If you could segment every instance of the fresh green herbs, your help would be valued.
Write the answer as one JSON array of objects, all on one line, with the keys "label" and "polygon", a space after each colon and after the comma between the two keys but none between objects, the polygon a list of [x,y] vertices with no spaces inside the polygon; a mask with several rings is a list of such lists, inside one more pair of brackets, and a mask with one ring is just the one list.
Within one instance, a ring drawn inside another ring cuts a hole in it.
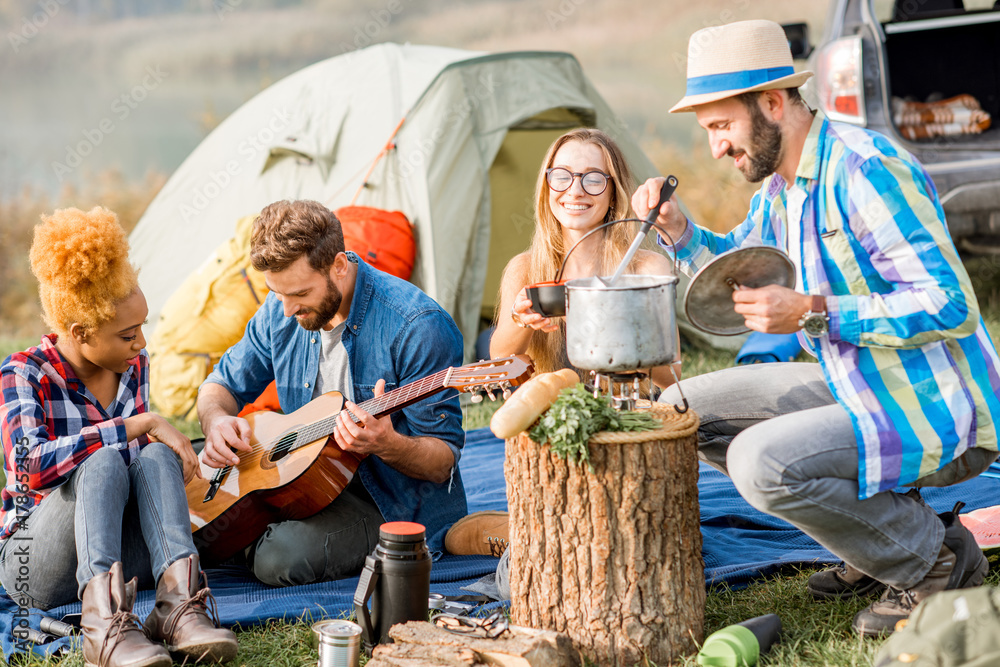
[{"label": "fresh green herbs", "polygon": [[618,411],[612,407],[610,399],[603,397],[596,398],[581,383],[563,390],[558,398],[542,416],[528,434],[531,439],[539,444],[549,443],[552,453],[576,463],[586,462],[589,469],[593,471],[589,455],[588,442],[595,433],[602,431],[641,431],[658,429],[662,426],[649,412]]}]

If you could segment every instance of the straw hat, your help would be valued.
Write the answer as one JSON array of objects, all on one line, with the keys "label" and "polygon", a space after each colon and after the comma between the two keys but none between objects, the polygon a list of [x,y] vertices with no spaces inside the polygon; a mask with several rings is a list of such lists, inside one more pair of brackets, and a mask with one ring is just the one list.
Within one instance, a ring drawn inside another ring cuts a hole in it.
[{"label": "straw hat", "polygon": [[810,71],[795,72],[787,37],[779,24],[765,20],[748,20],[699,30],[692,35],[689,42],[687,68],[687,87],[685,97],[671,109],[670,113],[695,111],[693,107],[747,92],[799,87],[814,73]]}]

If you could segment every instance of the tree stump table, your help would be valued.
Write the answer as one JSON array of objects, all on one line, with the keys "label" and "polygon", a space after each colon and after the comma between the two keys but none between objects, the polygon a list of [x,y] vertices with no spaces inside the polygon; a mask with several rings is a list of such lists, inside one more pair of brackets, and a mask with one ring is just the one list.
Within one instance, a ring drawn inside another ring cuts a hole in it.
[{"label": "tree stump table", "polygon": [[646,660],[665,666],[681,656],[695,652],[703,637],[705,588],[698,503],[697,416],[691,411],[679,415],[672,406],[654,404],[652,410],[664,426],[657,431],[598,433],[589,442],[593,470],[557,457],[523,433],[506,441],[505,473],[510,514],[510,575],[512,620],[515,624],[566,633],[587,657],[599,664],[630,665]]}]

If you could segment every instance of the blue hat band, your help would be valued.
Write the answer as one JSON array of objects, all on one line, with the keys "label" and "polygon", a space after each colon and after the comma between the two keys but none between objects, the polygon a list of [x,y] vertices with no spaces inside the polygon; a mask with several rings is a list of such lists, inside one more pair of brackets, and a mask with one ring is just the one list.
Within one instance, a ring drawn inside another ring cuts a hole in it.
[{"label": "blue hat band", "polygon": [[686,95],[689,96],[735,90],[741,90],[770,82],[794,74],[794,67],[790,66],[769,68],[700,76],[687,79]]}]

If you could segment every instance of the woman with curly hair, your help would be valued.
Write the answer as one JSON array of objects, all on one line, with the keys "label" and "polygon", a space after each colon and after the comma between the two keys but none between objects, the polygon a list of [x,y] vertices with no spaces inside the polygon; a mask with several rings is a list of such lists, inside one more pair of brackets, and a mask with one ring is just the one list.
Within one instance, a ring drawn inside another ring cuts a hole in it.
[{"label": "woman with curly hair", "polygon": [[[510,260],[503,273],[495,332],[491,338],[490,353],[493,358],[526,352],[531,357],[537,372],[548,372],[571,367],[566,352],[565,319],[547,318],[533,310],[525,289],[527,285],[553,279],[573,245],[592,229],[605,222],[631,217],[630,194],[634,189],[634,179],[621,149],[605,132],[595,129],[577,128],[561,136],[549,147],[538,176],[535,194],[536,229],[529,249]],[[613,274],[637,233],[636,224],[620,223],[592,235],[570,254],[562,277],[568,279]],[[667,258],[652,250],[639,250],[627,268],[629,274],[673,274],[673,267]],[[651,378],[661,389],[674,382],[668,366],[652,369]]]},{"label": "woman with curly hair", "polygon": [[[192,540],[184,484],[202,472],[190,441],[160,416],[148,411],[148,361],[142,329],[148,310],[133,267],[128,261],[128,240],[113,212],[99,207],[86,212],[76,209],[58,210],[36,227],[30,257],[47,325],[55,332],[44,336],[39,345],[9,356],[0,367],[0,422],[7,484],[0,494],[0,582],[19,606],[46,609],[82,599],[83,654],[87,665],[171,665],[171,652],[195,659],[230,660],[238,651],[235,636],[208,617],[209,594]],[[137,586],[156,587],[156,605],[142,628],[132,612]]]}]

